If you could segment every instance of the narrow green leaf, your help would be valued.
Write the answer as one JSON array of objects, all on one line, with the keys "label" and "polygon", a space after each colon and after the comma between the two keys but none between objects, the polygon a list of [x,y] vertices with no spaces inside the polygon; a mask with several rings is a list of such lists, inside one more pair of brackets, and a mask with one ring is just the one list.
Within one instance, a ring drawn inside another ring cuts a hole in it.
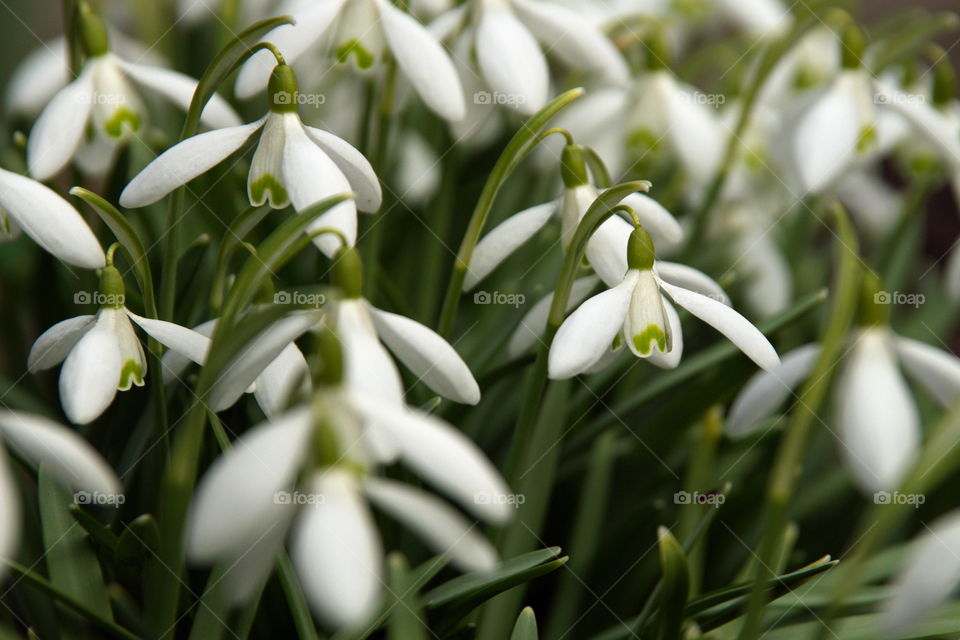
[{"label": "narrow green leaf", "polygon": [[120,535],[115,548],[114,558],[117,565],[134,570],[142,567],[146,562],[155,557],[160,541],[159,529],[153,517],[149,514],[143,514],[124,527],[123,531]]},{"label": "narrow green leaf", "polygon": [[658,530],[658,542],[662,586],[658,615],[660,623],[659,636],[660,640],[679,640],[682,631],[689,589],[690,578],[686,556],[676,539],[667,528],[661,526]]},{"label": "narrow green leaf", "polygon": [[392,608],[388,622],[387,635],[387,640],[427,640],[427,630],[424,625],[425,618],[417,592],[411,589],[412,577],[405,559],[400,553],[392,553],[387,559],[390,586],[389,591]]},{"label": "narrow green leaf", "polygon": [[510,638],[510,640],[538,640],[538,631],[536,619],[533,609],[528,606],[523,609],[518,617]]}]

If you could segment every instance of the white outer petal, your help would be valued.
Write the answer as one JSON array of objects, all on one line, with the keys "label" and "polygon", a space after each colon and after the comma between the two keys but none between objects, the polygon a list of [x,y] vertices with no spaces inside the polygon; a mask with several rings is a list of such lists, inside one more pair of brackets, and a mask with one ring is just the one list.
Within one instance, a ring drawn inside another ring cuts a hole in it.
[{"label": "white outer petal", "polygon": [[93,105],[93,90],[94,64],[88,62],[75,80],[59,91],[45,108],[33,126],[28,140],[27,157],[30,174],[38,180],[45,181],[59,172],[67,163],[80,146]]},{"label": "white outer petal", "polygon": [[491,91],[499,93],[523,115],[532,115],[547,103],[549,88],[549,76],[547,64],[540,47],[527,28],[507,9],[493,9],[483,13],[476,31],[476,54],[482,74]]},{"label": "white outer petal", "polygon": [[894,346],[906,371],[936,398],[944,406],[950,406],[960,395],[960,358],[951,353],[916,340],[900,337],[894,337]]},{"label": "white outer petal", "polygon": [[836,387],[838,427],[844,453],[856,484],[866,493],[896,489],[917,453],[920,440],[920,426],[916,408],[906,383],[899,371],[886,328],[863,329],[847,356]]},{"label": "white outer petal", "polygon": [[292,506],[277,500],[277,492],[291,489],[302,462],[309,450],[308,446],[313,420],[311,409],[306,407],[288,413],[271,422],[264,422],[254,427],[235,442],[231,448],[215,460],[201,480],[193,497],[186,529],[187,555],[195,562],[208,563],[225,556],[238,557],[274,525],[285,520],[284,512]]},{"label": "white outer petal", "polygon": [[253,123],[205,132],[187,139],[171,147],[158,156],[130,181],[121,194],[119,202],[121,206],[129,208],[142,207],[151,204],[215,166],[244,145],[251,135],[261,128],[265,120],[261,119]]},{"label": "white outer petal", "polygon": [[635,211],[641,223],[651,236],[658,251],[675,248],[683,241],[684,231],[674,216],[656,200],[645,194],[640,192],[628,195],[620,204],[627,205]]},{"label": "white outer petal", "polygon": [[347,142],[331,133],[314,127],[304,126],[309,136],[330,158],[337,166],[347,179],[357,198],[357,206],[362,212],[373,213],[380,209],[382,202],[382,192],[379,180],[371,165],[363,154]]},{"label": "white outer petal", "polygon": [[295,343],[289,343],[280,353],[264,370],[255,380],[255,397],[258,404],[269,419],[285,409],[289,400],[294,396],[298,387],[308,391],[310,387],[310,378],[309,367],[303,354]]},{"label": "white outer petal", "polygon": [[416,376],[436,393],[453,401],[473,405],[480,401],[480,389],[469,368],[453,347],[437,333],[422,324],[400,315],[379,310],[370,306],[370,312],[380,338],[386,345]]},{"label": "white outer petal", "polygon": [[925,619],[941,604],[945,602],[960,580],[960,512],[952,511],[934,522],[913,544],[905,564],[895,579],[892,596],[886,603],[880,619],[880,629],[884,638],[902,638]]},{"label": "white outer petal", "polygon": [[[509,495],[507,485],[499,472],[476,445],[461,432],[435,416],[402,406],[389,406],[369,396],[352,393],[349,400],[357,411],[389,432],[399,446],[401,458],[429,483],[476,515],[494,524],[502,524],[512,516],[513,508],[502,498]],[[500,499],[489,499],[495,495]]]},{"label": "white outer petal", "polygon": [[676,286],[691,290],[702,295],[706,296],[730,306],[730,298],[719,284],[708,275],[696,269],[680,263],[657,260],[655,264],[655,270],[660,279]]},{"label": "white outer petal", "polygon": [[210,347],[210,338],[185,327],[169,322],[141,317],[131,312],[127,311],[129,317],[150,336],[169,349],[173,350],[187,357],[196,364],[204,364]]},{"label": "white outer petal", "polygon": [[[507,347],[508,354],[512,359],[521,355],[537,343],[545,330],[554,293],[552,292],[546,296],[540,299],[523,317],[509,340]],[[595,276],[588,276],[574,281],[567,303],[565,311],[567,314],[579,305],[599,283],[599,278]]]},{"label": "white outer petal", "polygon": [[111,403],[117,392],[123,361],[118,339],[117,315],[125,312],[115,309],[104,308],[99,312],[96,322],[79,341],[67,357],[62,367],[59,382],[60,399],[67,417],[75,424],[85,424],[97,418]]},{"label": "white outer petal", "polygon": [[362,499],[355,479],[344,471],[330,469],[315,474],[305,489],[323,498],[320,502],[303,509],[293,534],[291,556],[307,598],[315,612],[336,627],[357,627],[370,619],[377,609],[381,590],[382,548],[372,517]]},{"label": "white outer petal", "polygon": [[735,438],[742,437],[752,432],[759,422],[773,413],[779,405],[787,399],[802,380],[808,377],[820,353],[821,347],[816,343],[810,343],[797,348],[784,355],[779,365],[771,370],[758,372],[750,379],[733,401],[724,426],[728,436]]},{"label": "white outer petal", "polygon": [[737,346],[741,351],[762,368],[768,370],[777,366],[780,362],[777,352],[764,335],[744,317],[734,310],[721,302],[684,288],[675,286],[661,280],[661,288],[672,298],[674,302],[717,330]]},{"label": "white outer petal", "polygon": [[31,348],[28,358],[28,370],[33,373],[54,367],[62,362],[80,339],[90,328],[94,322],[96,317],[92,315],[84,315],[68,319],[55,324],[39,336]]},{"label": "white outer petal", "polygon": [[29,53],[18,65],[8,81],[6,89],[6,106],[9,113],[13,114],[34,115],[40,112],[62,87],[69,83],[71,76],[67,62],[65,38],[61,36],[44,43]]},{"label": "white outer petal", "polygon": [[[117,57],[116,60],[120,67],[135,81],[153,90],[167,98],[185,111],[189,108],[198,84],[197,80],[179,72],[157,67],[128,62]],[[242,122],[239,116],[224,98],[215,93],[206,104],[201,114],[201,121],[206,127],[217,128],[239,126]]]},{"label": "white outer petal", "polygon": [[546,225],[558,207],[555,201],[534,206],[514,214],[502,222],[484,236],[474,248],[462,288],[464,292],[471,290],[485,278],[510,255]]},{"label": "white outer petal", "polygon": [[[0,519],[4,524],[0,529],[0,559],[13,559],[15,555],[20,538],[20,525],[21,521],[20,508],[20,499],[15,480],[10,470],[5,451],[0,446]],[[6,565],[0,563],[0,579],[4,576]]]},{"label": "white outer petal", "polygon": [[585,254],[590,266],[608,287],[615,287],[622,281],[627,271],[627,245],[634,226],[618,215],[613,215],[602,223],[593,234],[588,242]]},{"label": "white outer petal", "polygon": [[620,284],[587,300],[563,322],[551,344],[548,363],[549,376],[554,379],[570,378],[586,370],[609,350],[615,338],[622,328],[633,292],[639,277],[639,272],[631,269]]},{"label": "white outer petal", "polygon": [[463,571],[490,571],[497,565],[497,555],[492,545],[481,533],[477,527],[441,500],[422,490],[392,480],[370,477],[365,484],[366,494],[375,505],[417,533],[435,552],[449,555],[457,566]]},{"label": "white outer petal", "polygon": [[400,68],[428,107],[447,120],[458,121],[464,117],[466,109],[462,87],[453,64],[447,53],[437,39],[413,17],[401,11],[385,0],[375,0],[387,42]]},{"label": "white outer petal", "polygon": [[44,249],[60,260],[82,268],[95,269],[104,267],[105,257],[97,239],[82,217],[69,203],[48,187],[25,176],[0,169],[0,205],[22,230]]}]

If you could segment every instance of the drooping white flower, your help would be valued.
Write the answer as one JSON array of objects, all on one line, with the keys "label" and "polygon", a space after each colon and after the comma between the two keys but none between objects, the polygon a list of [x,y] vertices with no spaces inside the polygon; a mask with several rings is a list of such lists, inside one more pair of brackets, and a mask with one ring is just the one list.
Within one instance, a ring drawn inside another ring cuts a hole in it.
[{"label": "drooping white flower", "polygon": [[[401,71],[427,106],[445,119],[458,120],[464,116],[464,94],[452,63],[438,40],[414,18],[386,0],[329,0],[325,2],[288,2],[282,13],[287,13],[295,19],[295,24],[283,25],[266,34],[263,39],[275,45],[291,65],[319,42],[342,63],[353,57],[359,69],[369,69],[389,50]],[[250,58],[241,69],[236,81],[236,94],[242,98],[247,98],[266,88],[274,62],[270,52],[261,51]]]},{"label": "drooping white flower", "polygon": [[[865,493],[895,488],[917,454],[920,441],[920,420],[911,393],[900,371],[901,368],[946,407],[960,395],[960,357],[918,341],[896,335],[884,323],[862,327],[853,335],[846,355],[840,365],[838,382],[834,392],[838,435],[854,480]],[[734,400],[725,426],[731,436],[739,437],[754,431],[763,419],[772,414],[810,374],[820,353],[819,344],[808,344],[785,355],[780,367],[755,375]]]},{"label": "drooping white flower", "polygon": [[[70,489],[115,496],[122,492],[121,483],[114,472],[100,454],[74,431],[42,416],[16,411],[0,410],[0,443],[13,450],[30,464],[38,467],[42,464],[53,477]],[[0,445],[0,521],[4,522],[0,530],[0,559],[14,559],[20,535],[20,499],[4,448]],[[6,568],[0,564],[0,576]]]},{"label": "drooping white flower", "polygon": [[[194,562],[230,561],[231,567],[225,577],[229,599],[238,604],[250,596],[267,576],[279,546],[292,529],[291,557],[313,610],[336,626],[353,626],[365,622],[376,611],[382,586],[382,546],[368,507],[367,500],[420,535],[435,551],[448,554],[462,570],[488,570],[497,563],[494,549],[461,514],[428,492],[376,476],[378,460],[369,429],[379,429],[377,437],[389,439],[403,462],[421,475],[427,482],[477,516],[498,525],[510,517],[510,507],[485,497],[506,495],[507,488],[500,475],[474,444],[444,421],[405,406],[388,404],[335,383],[340,366],[329,363],[328,378],[318,390],[311,405],[295,409],[271,422],[254,427],[214,464],[198,486],[187,527],[187,556]],[[331,349],[321,347],[325,359],[330,360]]]},{"label": "drooping white flower", "polygon": [[548,364],[550,378],[566,378],[590,371],[626,343],[635,356],[645,358],[660,366],[676,367],[682,353],[682,334],[678,316],[668,298],[719,331],[762,368],[769,369],[780,363],[776,351],[762,333],[739,314],[724,303],[686,288],[667,283],[657,274],[652,239],[641,226],[631,233],[628,252],[628,268],[620,283],[586,301],[564,321],[551,343]]},{"label": "drooping white flower", "polygon": [[[89,12],[89,8],[84,4],[81,13],[83,40],[88,57],[78,77],[56,94],[43,111],[31,130],[27,150],[27,159],[30,173],[39,180],[47,180],[60,171],[80,149],[89,124],[93,125],[96,137],[122,142],[141,129],[146,113],[134,84],[139,84],[165,97],[184,109],[188,108],[197,84],[196,80],[174,71],[126,61],[108,50],[107,34],[103,23]],[[201,118],[203,123],[212,127],[229,127],[240,123],[239,118],[226,101],[215,94],[206,105]]]},{"label": "drooping white flower", "polygon": [[60,260],[79,267],[93,269],[103,267],[105,263],[104,253],[94,234],[76,209],[55,192],[41,183],[24,176],[0,168],[0,216],[5,223],[5,235],[11,235],[21,229],[44,249]]},{"label": "drooping white flower", "polygon": [[198,362],[203,362],[205,338],[184,327],[168,322],[140,317],[125,308],[122,277],[115,267],[107,265],[102,272],[99,291],[92,295],[101,306],[97,314],[80,316],[57,323],[39,337],[31,349],[28,360],[29,371],[35,372],[54,367],[63,362],[59,382],[60,398],[65,413],[72,423],[85,424],[94,420],[111,404],[118,390],[125,391],[133,385],[142,386],[147,369],[147,361],[131,320],[160,343]]},{"label": "drooping white flower", "polygon": [[[268,204],[274,208],[283,208],[290,204],[299,212],[324,199],[353,190],[357,198],[339,203],[318,217],[308,230],[330,227],[337,229],[352,247],[357,237],[356,211],[375,212],[380,208],[382,196],[379,180],[365,157],[347,142],[323,130],[304,125],[297,114],[298,94],[296,78],[288,65],[276,65],[271,81],[270,111],[264,118],[248,124],[211,131],[187,139],[168,149],[149,164],[127,185],[120,197],[120,204],[126,207],[142,207],[154,202],[208,170],[242,147],[254,133],[261,132],[248,176],[248,197],[253,206]],[[329,234],[321,234],[313,242],[328,255],[333,255],[340,246],[337,238]]]}]

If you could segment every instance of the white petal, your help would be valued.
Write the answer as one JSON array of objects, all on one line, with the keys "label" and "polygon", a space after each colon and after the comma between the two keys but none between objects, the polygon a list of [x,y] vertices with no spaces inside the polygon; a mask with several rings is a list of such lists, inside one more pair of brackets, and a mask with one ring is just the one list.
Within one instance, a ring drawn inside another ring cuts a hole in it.
[{"label": "white petal", "polygon": [[660,279],[679,287],[685,288],[723,303],[727,306],[731,305],[729,297],[720,285],[708,275],[696,269],[679,263],[664,261],[656,261],[655,270]]},{"label": "white petal", "polygon": [[607,286],[615,287],[622,281],[627,271],[627,248],[629,237],[633,230],[633,225],[629,223],[618,215],[613,215],[601,224],[588,241],[586,252],[586,257],[591,267]]},{"label": "white petal", "polygon": [[921,99],[904,99],[905,95],[886,83],[880,81],[875,88],[878,102],[886,109],[892,109],[908,120],[912,126],[913,131],[936,149],[955,171],[960,167],[960,141],[956,134],[956,125],[946,116]]},{"label": "white petal", "polygon": [[4,441],[33,465],[39,467],[42,463],[60,481],[71,488],[116,496],[122,492],[122,486],[114,471],[98,452],[73,430],[42,416],[12,411],[0,410],[0,432]]},{"label": "white petal", "polygon": [[793,285],[790,267],[779,247],[769,233],[763,236],[745,237],[737,244],[740,253],[738,259],[744,271],[746,283],[745,292],[746,301],[749,307],[762,317],[770,317],[786,309],[792,300]]},{"label": "white petal", "polygon": [[482,535],[478,528],[441,500],[422,490],[392,480],[370,477],[365,484],[365,491],[373,503],[416,532],[437,553],[449,555],[457,566],[463,571],[489,571],[497,565],[497,554],[490,542]]},{"label": "white petal", "polygon": [[[185,111],[189,108],[199,81],[184,74],[159,67],[130,63],[117,57],[118,64],[133,80],[153,90],[169,99]],[[206,104],[201,115],[202,124],[211,128],[221,128],[239,126],[242,122],[238,115],[225,99],[215,93]]]},{"label": "white petal", "polygon": [[401,11],[385,0],[376,0],[387,41],[399,67],[428,107],[447,120],[457,121],[463,119],[466,110],[462,86],[449,56],[437,39],[411,16]]},{"label": "white petal", "polygon": [[735,438],[747,435],[755,428],[760,421],[769,416],[790,396],[795,388],[808,376],[820,354],[820,344],[811,343],[800,347],[786,354],[779,365],[769,370],[756,373],[743,388],[733,402],[725,423],[727,434]]},{"label": "white petal", "polygon": [[295,343],[290,343],[282,350],[280,354],[256,379],[255,384],[256,388],[255,395],[257,402],[268,418],[278,414],[286,408],[288,402],[295,394],[298,388],[308,392],[310,385],[309,369],[305,357]]},{"label": "white petal", "polygon": [[148,365],[142,345],[125,310],[117,310],[115,318],[116,337],[120,352],[122,365],[120,379],[118,383],[118,390],[125,391],[129,389],[134,385],[143,387]]},{"label": "white petal", "polygon": [[[14,559],[20,538],[20,499],[15,480],[9,468],[7,456],[2,447],[0,447],[0,520],[5,524],[0,529],[0,559]],[[5,565],[0,565],[0,579],[5,574]]]},{"label": "white petal", "polygon": [[317,473],[306,488],[323,499],[303,510],[293,534],[291,556],[308,600],[317,614],[336,627],[356,627],[369,620],[377,609],[381,590],[382,550],[373,520],[360,495],[356,480],[344,471],[332,469]]},{"label": "white petal", "polygon": [[659,253],[676,247],[683,241],[684,235],[683,229],[673,215],[658,202],[646,194],[640,193],[635,193],[627,196],[620,204],[626,205],[635,211],[642,225],[651,236]]},{"label": "white petal", "polygon": [[615,338],[622,328],[633,291],[640,273],[632,269],[620,284],[587,300],[563,322],[551,344],[548,364],[549,376],[554,379],[570,378],[586,370],[610,349]]},{"label": "white petal", "polygon": [[[261,40],[273,43],[282,53],[287,63],[291,64],[312,45],[320,39],[340,10],[346,0],[327,0],[329,1],[306,4],[304,8],[290,13],[295,20],[295,24],[281,25],[263,36]],[[241,68],[236,80],[235,91],[238,98],[246,99],[267,87],[270,75],[277,63],[275,57],[269,51],[261,50],[249,58]]]},{"label": "white petal", "polygon": [[241,147],[263,124],[263,119],[249,124],[206,132],[187,139],[166,150],[142,170],[126,187],[119,198],[121,206],[131,208],[149,205],[218,164]]},{"label": "white petal", "polygon": [[557,205],[554,201],[526,209],[507,218],[483,237],[475,247],[471,257],[463,285],[463,292],[471,290],[493,271],[497,266],[541,229],[545,225],[556,210]]},{"label": "white petal", "polygon": [[95,321],[95,315],[84,315],[62,321],[52,326],[39,337],[31,348],[28,358],[28,370],[32,373],[51,368],[61,363]]},{"label": "white petal", "polygon": [[216,412],[222,411],[232,406],[263,372],[291,342],[313,327],[318,320],[313,313],[296,313],[277,321],[258,335],[237,355],[231,361],[212,386],[209,395],[209,405]]},{"label": "white petal", "polygon": [[27,151],[27,157],[30,174],[39,180],[44,181],[52,177],[64,167],[79,147],[90,115],[93,103],[93,64],[87,64],[77,78],[57,93],[43,111],[31,130]]},{"label": "white petal", "polygon": [[97,418],[111,403],[116,393],[124,363],[118,340],[117,320],[118,310],[105,308],[100,311],[94,326],[87,331],[67,357],[62,367],[59,382],[60,399],[65,412],[70,421],[77,424],[85,424]]},{"label": "white petal", "polygon": [[46,42],[29,53],[19,64],[7,83],[6,92],[6,102],[8,113],[35,116],[51,101],[58,91],[70,81],[71,76],[67,62],[65,38],[61,36]]},{"label": "white petal", "polygon": [[104,266],[105,260],[103,252],[95,236],[79,213],[69,203],[43,184],[21,175],[0,169],[0,205],[19,227],[45,250],[64,262],[83,268],[96,269]]},{"label": "white petal", "polygon": [[245,605],[262,588],[277,560],[277,555],[282,548],[294,518],[299,514],[295,508],[285,508],[276,513],[272,513],[269,518],[261,522],[256,539],[251,541],[249,546],[241,551],[241,556],[228,558],[227,572],[222,577],[228,601],[235,605]]},{"label": "white petal", "polygon": [[719,0],[718,7],[727,17],[741,28],[758,37],[768,37],[776,35],[789,27],[792,21],[791,11],[779,0]]},{"label": "white petal", "polygon": [[695,292],[661,281],[661,287],[667,292],[674,302],[717,330],[731,341],[747,356],[763,369],[770,369],[778,365],[780,361],[775,349],[761,332],[740,314],[724,304]]},{"label": "white petal", "polygon": [[422,324],[400,315],[383,311],[370,307],[372,317],[381,339],[394,354],[422,381],[436,393],[454,401],[473,405],[480,401],[480,389],[469,368],[451,345],[437,333]]},{"label": "white petal", "polygon": [[174,323],[141,317],[128,311],[129,317],[149,335],[169,349],[173,350],[187,357],[192,361],[201,365],[205,363],[210,344],[209,338],[197,332]]},{"label": "white petal", "polygon": [[865,493],[896,489],[916,455],[920,442],[919,419],[914,402],[906,383],[899,370],[885,329],[865,329],[860,335],[846,359],[836,387],[839,429],[843,452],[857,484]]},{"label": "white petal", "polygon": [[[507,502],[508,489],[501,475],[478,447],[461,432],[435,416],[401,406],[388,406],[369,396],[353,393],[349,397],[356,410],[388,431],[400,448],[402,459],[428,482],[478,516],[494,524],[501,524],[511,517],[513,509]],[[486,499],[492,496],[499,499]]]},{"label": "white petal", "polygon": [[656,366],[666,369],[672,369],[678,366],[682,357],[683,351],[683,341],[682,328],[678,314],[675,308],[666,298],[662,298],[662,302],[667,320],[671,338],[670,343],[670,350],[665,353],[661,353],[655,350],[648,356],[648,361]]},{"label": "white petal", "polygon": [[538,44],[528,30],[509,10],[494,9],[484,11],[476,32],[476,54],[481,71],[490,89],[498,95],[494,97],[514,107],[523,114],[532,115],[547,103],[549,79],[547,64]]},{"label": "white petal", "polygon": [[[161,360],[164,381],[169,382],[173,380],[180,379],[191,364],[192,360],[186,356],[174,350],[168,350],[163,356]],[[193,327],[193,331],[208,338],[212,335],[217,323],[217,319],[212,319]]]},{"label": "white petal", "polygon": [[[539,300],[522,319],[510,339],[507,346],[508,355],[512,358],[516,358],[538,343],[545,330],[554,295],[553,291]],[[589,276],[573,281],[565,312],[568,313],[578,306],[598,284],[599,280],[596,276]]]},{"label": "white petal", "polygon": [[690,175],[696,183],[703,185],[708,183],[715,175],[722,158],[726,138],[713,109],[697,99],[694,93],[682,87],[676,87],[666,95],[665,113],[667,121],[667,132],[677,153]]},{"label": "white petal", "polygon": [[286,414],[272,422],[268,421],[255,426],[234,443],[232,447],[215,460],[199,483],[192,502],[186,530],[187,554],[193,561],[207,563],[226,556],[237,556],[243,553],[276,523],[285,519],[284,512],[293,506],[277,496],[279,491],[291,490],[302,463],[309,451],[308,445],[313,423],[311,408],[305,407]]},{"label": "white petal", "polygon": [[554,53],[567,64],[576,68],[585,68],[601,72],[606,80],[618,84],[624,84],[628,81],[629,73],[625,60],[610,40],[592,25],[585,21],[583,16],[579,13],[553,2],[537,2],[529,0],[512,0],[512,4],[523,21],[539,39],[550,53]]},{"label": "white petal", "polygon": [[950,406],[960,393],[960,360],[954,354],[913,339],[897,337],[894,343],[898,354],[905,369],[944,406]]},{"label": "white petal", "polygon": [[904,637],[931,614],[939,605],[946,601],[960,580],[960,513],[953,511],[935,521],[912,546],[904,567],[895,578],[892,597],[886,602],[880,621],[880,628],[885,638],[899,638]]},{"label": "white petal", "polygon": [[370,164],[363,154],[344,140],[324,130],[312,127],[304,126],[309,136],[330,158],[337,166],[347,179],[352,189],[356,194],[357,207],[363,212],[374,213],[380,209],[382,202],[382,192],[379,180]]}]

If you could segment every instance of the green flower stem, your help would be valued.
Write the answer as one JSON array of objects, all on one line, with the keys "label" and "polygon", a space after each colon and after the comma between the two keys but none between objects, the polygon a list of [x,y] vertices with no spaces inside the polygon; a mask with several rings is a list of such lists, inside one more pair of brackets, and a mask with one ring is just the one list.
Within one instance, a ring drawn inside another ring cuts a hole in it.
[{"label": "green flower stem", "polygon": [[773,572],[787,519],[788,510],[792,503],[798,472],[802,465],[808,438],[819,410],[829,389],[836,363],[841,355],[849,328],[853,321],[860,295],[861,262],[858,251],[858,241],[847,214],[839,204],[833,206],[839,255],[836,292],[829,318],[821,339],[821,352],[809,377],[799,394],[774,462],[764,505],[763,532],[754,566],[754,582],[745,619],[739,636],[740,640],[753,640],[759,636],[763,612],[769,596],[769,581],[776,576]]},{"label": "green flower stem", "polygon": [[478,242],[497,195],[506,180],[517,166],[535,148],[530,142],[554,116],[570,103],[583,95],[584,91],[581,87],[567,91],[554,99],[528,120],[514,136],[499,158],[486,182],[471,217],[455,261],[442,306],[438,324],[438,332],[443,336],[448,336],[455,320],[457,307],[466,273],[475,247]]}]

